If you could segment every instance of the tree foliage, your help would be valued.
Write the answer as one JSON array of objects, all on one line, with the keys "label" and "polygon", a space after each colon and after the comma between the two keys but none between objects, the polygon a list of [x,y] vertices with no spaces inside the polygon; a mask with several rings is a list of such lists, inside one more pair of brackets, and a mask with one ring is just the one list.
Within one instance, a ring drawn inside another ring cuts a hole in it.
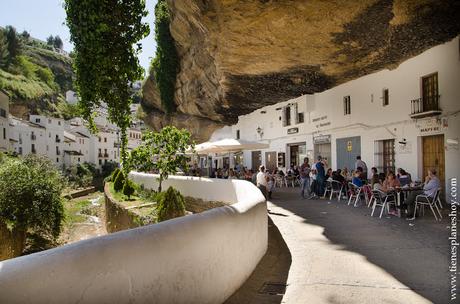
[{"label": "tree foliage", "polygon": [[53,45],[55,48],[60,49],[62,50],[63,48],[63,42],[61,38],[57,35],[54,38]]},{"label": "tree foliage", "polygon": [[166,0],[158,0],[158,1],[155,7],[155,38],[157,43],[156,54],[151,65],[151,72],[153,72],[157,86],[160,92],[161,102],[166,113],[170,113],[175,111],[176,107],[174,99],[176,78],[179,68],[179,59],[173,38],[170,32],[170,13]]},{"label": "tree foliage", "polygon": [[0,29],[0,68],[3,68],[7,66],[8,62],[9,55],[8,48],[8,44],[5,32],[4,31]]},{"label": "tree foliage", "polygon": [[123,186],[123,194],[129,197],[128,198],[128,200],[133,193],[134,195],[135,190],[135,186],[134,182],[127,178]]},{"label": "tree foliage", "polygon": [[169,175],[177,172],[180,167],[183,171],[187,171],[187,160],[186,151],[194,148],[194,142],[192,141],[190,132],[185,129],[180,130],[173,126],[167,126],[159,132],[148,132],[143,135],[142,144],[132,151],[127,162],[127,166],[129,170],[134,169],[146,172],[155,171],[160,175],[159,180],[159,186],[158,191],[161,192],[162,183]]},{"label": "tree foliage", "polygon": [[12,63],[17,56],[21,54],[22,49],[20,40],[19,39],[15,28],[11,26],[7,26],[6,29],[6,38],[8,46],[8,55],[9,53],[8,61],[8,65]]},{"label": "tree foliage", "polygon": [[64,181],[61,174],[47,158],[30,155],[24,158],[12,158],[4,160],[0,168],[0,220],[13,229],[19,229],[23,231],[30,229],[41,232],[47,236],[57,237],[61,230],[61,225],[64,215],[61,193],[64,186]]},{"label": "tree foliage", "polygon": [[185,216],[185,202],[183,197],[178,190],[174,189],[173,187],[169,187],[165,193],[159,197],[158,208],[157,206],[158,221],[163,221],[178,217]]},{"label": "tree foliage", "polygon": [[118,191],[122,190],[124,185],[125,179],[125,175],[121,169],[116,176],[114,180],[114,190],[118,192]]},{"label": "tree foliage", "polygon": [[148,25],[142,22],[142,18],[146,16],[145,0],[132,0],[128,1],[118,0],[110,1],[88,0],[65,0],[65,8],[67,15],[67,22],[71,35],[71,40],[74,44],[74,67],[76,74],[76,86],[79,94],[83,117],[88,120],[91,130],[96,131],[93,116],[94,111],[103,100],[108,105],[109,119],[118,125],[121,131],[121,157],[125,162],[127,141],[126,130],[130,124],[131,84],[143,77],[143,70],[139,63],[137,56],[141,48],[139,41],[148,35],[149,31]]}]

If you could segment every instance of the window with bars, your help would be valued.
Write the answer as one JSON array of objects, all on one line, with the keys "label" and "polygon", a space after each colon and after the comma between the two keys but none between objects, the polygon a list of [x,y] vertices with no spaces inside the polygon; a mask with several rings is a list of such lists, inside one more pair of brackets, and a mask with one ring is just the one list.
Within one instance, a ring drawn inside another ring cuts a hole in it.
[{"label": "window with bars", "polygon": [[350,115],[351,113],[351,100],[350,96],[344,96],[343,100],[344,110],[344,115]]},{"label": "window with bars", "polygon": [[389,139],[387,140],[382,140],[376,141],[375,152],[375,163],[378,170],[380,172],[388,173],[390,171],[395,172],[395,139]]}]

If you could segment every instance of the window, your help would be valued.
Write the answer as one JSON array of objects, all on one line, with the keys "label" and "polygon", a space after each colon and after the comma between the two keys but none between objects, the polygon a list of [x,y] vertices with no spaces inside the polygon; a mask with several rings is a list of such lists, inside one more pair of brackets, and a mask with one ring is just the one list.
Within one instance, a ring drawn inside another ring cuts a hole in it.
[{"label": "window", "polygon": [[98,162],[99,164],[100,166],[102,164],[102,160],[100,158]]},{"label": "window", "polygon": [[351,113],[351,100],[350,96],[345,96],[343,99],[344,111],[344,115],[350,115]]},{"label": "window", "polygon": [[298,123],[304,123],[304,113],[302,112],[303,113],[298,113]]},{"label": "window", "polygon": [[31,144],[31,153],[35,154],[36,152],[35,148],[35,144]]},{"label": "window", "polygon": [[437,72],[422,78],[422,93],[423,111],[439,110],[439,97],[438,76]]},{"label": "window", "polygon": [[104,140],[105,144],[107,142],[107,138],[105,136]]},{"label": "window", "polygon": [[49,133],[49,138],[51,138],[51,133]]},{"label": "window", "polygon": [[2,108],[0,108],[0,116],[6,118],[6,110],[5,110]]},{"label": "window", "polygon": [[56,158],[56,162],[59,163],[59,158]]},{"label": "window", "polygon": [[291,124],[291,110],[290,106],[287,106],[283,108],[283,126],[290,126]]},{"label": "window", "polygon": [[98,137],[98,141],[101,142],[101,137]]},{"label": "window", "polygon": [[22,155],[22,147],[19,147],[18,151],[19,155]]},{"label": "window", "polygon": [[387,140],[382,140],[376,141],[375,151],[375,155],[374,159],[376,160],[376,166],[379,172],[387,173],[391,171],[395,172],[395,151],[394,147],[395,139],[389,139]]},{"label": "window", "polygon": [[3,128],[3,138],[5,141],[6,137],[6,128]]},{"label": "window", "polygon": [[383,106],[385,106],[389,105],[389,90],[387,89],[383,89],[383,97],[382,95],[383,102]]},{"label": "window", "polygon": [[236,139],[239,140],[240,138],[240,130],[237,130],[236,133]]},{"label": "window", "polygon": [[78,158],[78,162],[80,162],[80,158]]},{"label": "window", "polygon": [[58,121],[58,125],[61,125],[61,121]]},{"label": "window", "polygon": [[35,121],[36,123],[40,123],[41,122],[40,118],[36,118]]}]

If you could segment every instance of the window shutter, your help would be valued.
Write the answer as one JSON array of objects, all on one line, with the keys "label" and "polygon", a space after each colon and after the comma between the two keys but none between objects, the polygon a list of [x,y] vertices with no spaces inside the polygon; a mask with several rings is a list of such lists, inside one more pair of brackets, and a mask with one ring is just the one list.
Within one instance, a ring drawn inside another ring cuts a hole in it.
[{"label": "window shutter", "polygon": [[294,109],[294,114],[295,120],[295,124],[298,124],[299,122],[298,108],[298,104],[296,103],[295,102]]}]

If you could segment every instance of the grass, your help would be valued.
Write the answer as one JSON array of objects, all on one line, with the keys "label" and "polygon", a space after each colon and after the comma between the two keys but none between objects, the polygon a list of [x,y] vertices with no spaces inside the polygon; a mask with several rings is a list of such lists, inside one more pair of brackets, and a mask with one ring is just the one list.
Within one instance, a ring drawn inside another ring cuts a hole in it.
[{"label": "grass", "polygon": [[[112,197],[121,205],[125,207],[140,206],[138,205],[149,203],[153,203],[156,201],[145,199],[139,196],[137,192],[129,198],[120,191],[120,192],[115,191],[113,182],[109,182],[109,191]],[[152,211],[156,210],[156,204],[150,206],[139,208],[134,208],[129,210],[141,216],[146,216],[151,215]]]},{"label": "grass", "polygon": [[70,226],[74,224],[79,223],[85,222],[87,217],[85,215],[79,214],[81,210],[82,210],[87,207],[91,204],[89,200],[87,199],[79,200],[76,199],[72,200],[68,200],[64,202],[66,225]]},{"label": "grass", "polygon": [[48,95],[52,95],[56,93],[54,89],[49,86],[45,82],[41,81],[31,78],[27,78],[22,75],[15,75],[1,69],[0,70],[0,88],[13,94],[13,97],[24,99],[37,99]]}]

